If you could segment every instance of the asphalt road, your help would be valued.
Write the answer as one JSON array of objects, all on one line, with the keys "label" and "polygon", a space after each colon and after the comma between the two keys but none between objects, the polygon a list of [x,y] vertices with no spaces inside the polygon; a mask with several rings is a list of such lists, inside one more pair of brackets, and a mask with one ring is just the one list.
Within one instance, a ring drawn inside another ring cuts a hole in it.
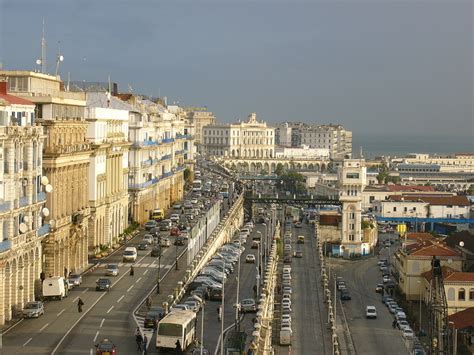
[{"label": "asphalt road", "polygon": [[[392,328],[393,317],[390,313],[385,305],[381,302],[381,295],[375,292],[376,284],[382,281],[382,276],[377,264],[378,257],[371,257],[367,259],[354,261],[338,259],[327,259],[327,265],[331,264],[331,272],[343,277],[345,281],[352,298],[352,300],[344,301],[343,305],[357,354],[407,354],[408,352],[404,344],[400,331]],[[365,309],[367,305],[375,306],[377,310],[377,319],[367,319],[365,315]],[[388,249],[384,249],[381,253],[380,257],[386,257],[388,253]],[[336,315],[341,318],[340,308]]]}]

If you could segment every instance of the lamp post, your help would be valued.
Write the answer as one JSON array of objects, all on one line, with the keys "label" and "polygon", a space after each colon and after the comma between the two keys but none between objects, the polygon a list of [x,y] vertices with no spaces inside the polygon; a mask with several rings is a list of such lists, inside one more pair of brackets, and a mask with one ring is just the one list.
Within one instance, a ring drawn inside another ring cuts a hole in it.
[{"label": "lamp post", "polygon": [[160,287],[161,269],[161,253],[162,255],[161,246],[160,249],[158,259],[158,267],[157,284],[157,294],[160,294]]},{"label": "lamp post", "polygon": [[177,240],[175,240],[176,246],[175,262],[175,270],[179,270],[178,265],[178,245]]},{"label": "lamp post", "polygon": [[256,277],[257,295],[257,299],[259,299],[259,295],[260,277],[260,243],[258,243],[257,246],[257,258]]},{"label": "lamp post", "polygon": [[240,306],[239,302],[240,286],[240,269],[241,257],[239,253],[238,262],[238,267],[236,281],[237,281],[236,296],[236,320],[235,318],[236,329],[238,330],[240,329],[239,316]]},{"label": "lamp post", "polygon": [[450,321],[449,323],[448,321],[448,328],[450,325],[452,329],[451,332],[453,340],[453,354],[457,354],[457,330],[454,322]]}]

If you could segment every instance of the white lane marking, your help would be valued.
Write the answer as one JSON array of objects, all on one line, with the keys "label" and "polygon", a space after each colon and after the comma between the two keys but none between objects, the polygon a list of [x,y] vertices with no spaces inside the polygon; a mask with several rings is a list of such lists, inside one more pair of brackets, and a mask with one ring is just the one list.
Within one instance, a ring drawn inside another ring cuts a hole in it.
[{"label": "white lane marking", "polygon": [[33,338],[29,338],[23,345],[24,348],[32,339]]},{"label": "white lane marking", "polygon": [[93,340],[94,343],[96,341],[99,334],[99,331],[97,331]]},{"label": "white lane marking", "polygon": [[118,303],[123,299],[125,295],[123,295],[117,300],[117,304]]},{"label": "white lane marking", "polygon": [[41,328],[40,329],[39,331],[41,332],[42,331],[50,324],[48,323],[46,324]]},{"label": "white lane marking", "polygon": [[79,296],[78,296],[72,300],[72,303],[75,303],[79,298]]},{"label": "white lane marking", "polygon": [[149,270],[148,269],[144,271],[143,275],[146,275]]},{"label": "white lane marking", "polygon": [[90,288],[86,288],[83,292],[82,290],[82,294],[86,293],[89,289]]},{"label": "white lane marking", "polygon": [[126,292],[129,292],[134,286],[135,285],[131,285],[127,290]]},{"label": "white lane marking", "polygon": [[65,309],[62,309],[57,315],[58,318],[64,311],[65,313]]},{"label": "white lane marking", "polygon": [[91,347],[90,351],[90,355],[93,355],[93,349]]},{"label": "white lane marking", "polygon": [[141,277],[139,277],[136,281],[137,284],[141,279]]},{"label": "white lane marking", "polygon": [[143,263],[142,265],[141,263],[141,267],[148,267],[149,265],[150,264]]},{"label": "white lane marking", "polygon": [[105,318],[103,318],[100,324],[99,328],[102,328],[103,324],[105,320]]},{"label": "white lane marking", "polygon": [[111,312],[114,307],[115,306],[111,306],[107,312],[106,311],[107,314]]}]

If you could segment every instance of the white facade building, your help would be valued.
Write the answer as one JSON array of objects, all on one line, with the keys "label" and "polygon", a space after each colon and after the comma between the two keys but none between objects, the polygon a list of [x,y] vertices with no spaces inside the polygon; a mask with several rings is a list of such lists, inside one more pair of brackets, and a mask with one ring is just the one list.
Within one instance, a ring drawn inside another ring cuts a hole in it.
[{"label": "white facade building", "polygon": [[275,155],[275,145],[274,128],[268,127],[265,121],[257,122],[256,113],[253,113],[248,116],[248,121],[231,124],[208,125],[203,128],[204,149],[204,153],[209,156],[222,157],[249,158],[273,158]]},{"label": "white facade building", "polygon": [[330,155],[329,153],[329,149],[311,148],[307,146],[303,146],[298,148],[284,147],[275,147],[275,158],[299,158],[312,159],[310,158],[319,159],[329,159]]},{"label": "white facade building", "polygon": [[45,216],[49,215],[49,210],[45,209],[46,195],[44,191],[47,180],[42,177],[42,150],[45,137],[43,127],[35,125],[35,104],[27,100],[7,94],[7,85],[6,81],[0,81],[0,327],[11,319],[13,310],[21,310],[26,302],[35,300],[35,288],[42,272],[42,255],[41,240],[49,231],[49,225],[44,223]]}]

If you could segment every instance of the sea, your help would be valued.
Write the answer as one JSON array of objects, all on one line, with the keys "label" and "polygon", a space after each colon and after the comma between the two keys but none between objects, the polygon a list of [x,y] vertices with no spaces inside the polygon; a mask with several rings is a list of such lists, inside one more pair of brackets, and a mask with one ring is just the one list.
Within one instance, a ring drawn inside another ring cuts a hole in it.
[{"label": "sea", "polygon": [[431,156],[436,154],[441,156],[450,155],[454,153],[465,153],[467,152],[474,153],[474,136],[464,137],[406,136],[386,135],[357,135],[354,131],[353,136],[353,144],[352,149],[353,153],[353,157],[359,157],[362,146],[362,153],[365,158],[374,158],[379,156],[402,157],[409,153],[429,153]]}]

